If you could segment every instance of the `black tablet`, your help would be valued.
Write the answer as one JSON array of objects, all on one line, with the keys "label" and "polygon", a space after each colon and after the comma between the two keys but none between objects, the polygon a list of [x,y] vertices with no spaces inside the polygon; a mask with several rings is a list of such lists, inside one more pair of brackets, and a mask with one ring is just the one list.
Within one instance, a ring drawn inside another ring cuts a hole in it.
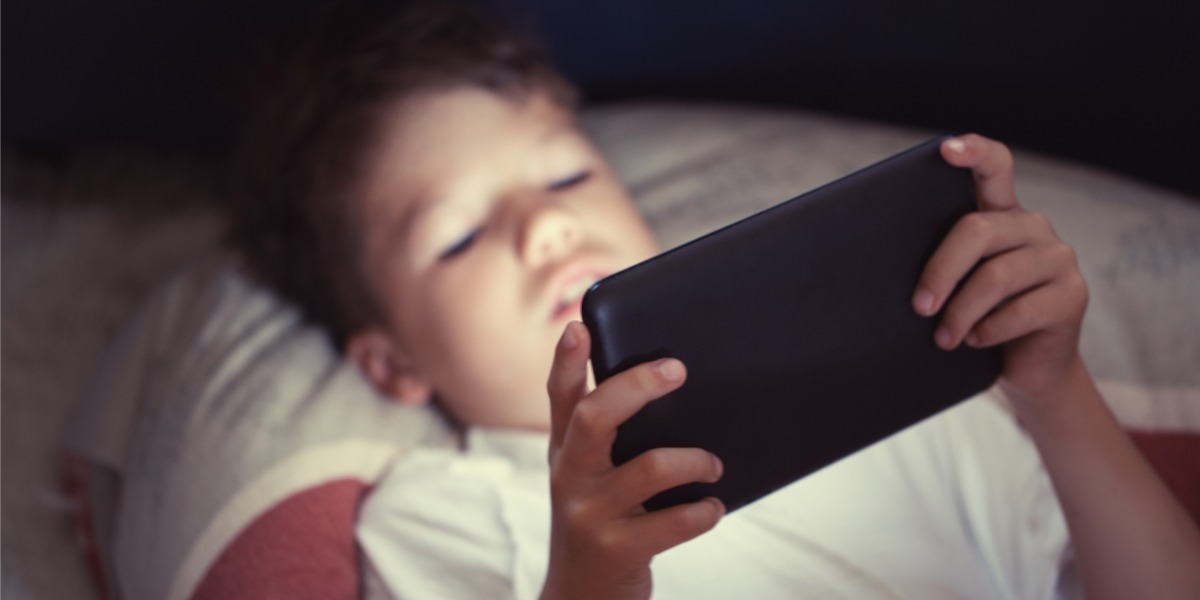
[{"label": "black tablet", "polygon": [[611,455],[617,465],[655,447],[701,447],[718,455],[726,466],[722,480],[713,484],[689,484],[660,493],[644,504],[649,511],[714,495],[731,511],[932,415],[990,386],[999,374],[1002,358],[1000,348],[941,350],[932,340],[940,316],[921,317],[912,310],[911,297],[926,261],[955,222],[976,207],[971,173],[947,164],[938,151],[944,135],[605,278],[594,285],[583,298],[583,318],[592,335],[591,360],[597,382],[639,363],[670,356],[680,359],[688,367],[688,379],[680,389],[649,404],[620,427]]}]

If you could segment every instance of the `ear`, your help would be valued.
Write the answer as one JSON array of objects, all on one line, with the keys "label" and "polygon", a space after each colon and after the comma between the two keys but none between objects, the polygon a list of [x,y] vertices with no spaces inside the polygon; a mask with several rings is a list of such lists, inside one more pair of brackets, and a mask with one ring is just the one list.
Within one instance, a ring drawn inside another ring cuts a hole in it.
[{"label": "ear", "polygon": [[373,384],[379,391],[405,405],[422,405],[428,403],[432,395],[432,384],[417,368],[410,355],[406,352],[385,332],[379,329],[372,328],[353,333],[346,342],[345,354]]}]

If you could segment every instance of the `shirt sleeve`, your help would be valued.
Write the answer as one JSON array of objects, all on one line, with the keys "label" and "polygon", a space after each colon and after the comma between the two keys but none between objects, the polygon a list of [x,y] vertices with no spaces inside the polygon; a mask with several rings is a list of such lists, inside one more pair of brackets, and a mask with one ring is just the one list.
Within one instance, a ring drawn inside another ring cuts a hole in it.
[{"label": "shirt sleeve", "polygon": [[515,551],[503,514],[499,493],[488,477],[481,477],[472,472],[488,465],[466,465],[449,452],[422,451],[393,468],[364,503],[356,533],[362,553],[365,598],[394,598],[398,600],[508,598],[513,596],[513,566]]},{"label": "shirt sleeve", "polygon": [[991,575],[999,598],[1053,598],[1060,594],[1064,570],[1068,567],[1070,552],[1068,530],[1051,482],[1027,433],[1017,425],[1009,405],[995,389],[957,411],[955,418],[944,424],[948,449],[943,458],[947,463],[950,482],[958,491],[959,514],[968,536],[974,540],[979,559]]}]

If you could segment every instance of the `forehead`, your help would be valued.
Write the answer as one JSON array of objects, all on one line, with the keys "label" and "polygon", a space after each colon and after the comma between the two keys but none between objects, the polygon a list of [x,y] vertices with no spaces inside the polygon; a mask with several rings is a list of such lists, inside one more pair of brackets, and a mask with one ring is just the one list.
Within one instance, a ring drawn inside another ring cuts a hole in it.
[{"label": "forehead", "polygon": [[474,87],[460,87],[447,90],[427,92],[401,100],[386,110],[380,122],[380,135],[373,154],[368,160],[368,189],[393,189],[396,183],[412,184],[416,180],[456,175],[459,170],[513,156],[565,130],[574,129],[572,115],[542,92],[505,96]]},{"label": "forehead", "polygon": [[364,211],[368,219],[382,218],[394,222],[411,220],[395,213],[411,213],[435,204],[453,187],[471,185],[474,178],[508,175],[515,169],[537,167],[529,158],[539,156],[539,150],[570,133],[578,131],[572,114],[544,93],[534,92],[518,95],[502,95],[473,87],[458,87],[439,91],[431,91],[405,98],[388,107],[381,118],[375,149],[366,157],[363,183]]}]

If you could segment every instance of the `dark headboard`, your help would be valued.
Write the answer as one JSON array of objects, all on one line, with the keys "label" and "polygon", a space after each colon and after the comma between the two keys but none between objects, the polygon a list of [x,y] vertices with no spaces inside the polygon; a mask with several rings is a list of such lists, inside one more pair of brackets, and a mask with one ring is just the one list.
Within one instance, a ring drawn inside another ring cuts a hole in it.
[{"label": "dark headboard", "polygon": [[[1015,144],[1108,167],[1199,196],[1200,93],[1192,90],[1200,69],[1200,46],[1194,41],[1200,6],[1190,2],[1115,2],[1072,0],[1029,2],[962,2],[957,0],[836,2],[780,0],[475,0],[540,37],[563,69],[583,87],[589,100],[600,102],[646,95],[735,100],[792,105],[949,131],[976,130]],[[7,146],[52,146],[74,141],[115,139],[219,147],[230,131],[231,117],[212,92],[221,69],[247,55],[250,38],[302,13],[314,0],[221,0],[168,2],[99,0],[5,0],[3,18],[3,138]]]}]

